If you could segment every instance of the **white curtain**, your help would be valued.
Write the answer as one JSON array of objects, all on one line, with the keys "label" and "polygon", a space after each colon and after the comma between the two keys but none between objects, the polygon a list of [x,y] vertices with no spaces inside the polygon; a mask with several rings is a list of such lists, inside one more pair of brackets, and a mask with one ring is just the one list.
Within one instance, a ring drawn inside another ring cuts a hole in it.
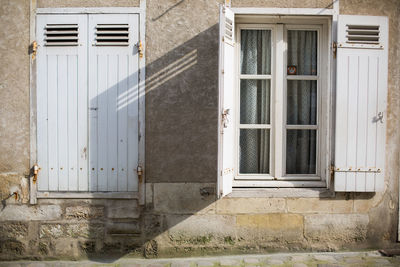
[{"label": "white curtain", "polygon": [[[254,80],[242,79],[240,83],[240,124],[270,124],[270,112],[271,98],[270,80]],[[242,74],[271,74],[271,30],[241,30],[241,37],[240,70]],[[240,163],[239,169],[240,173],[269,173],[270,149],[270,129],[240,129]],[[298,125],[317,125],[317,81],[288,81],[287,114],[287,124]],[[315,173],[316,159],[316,130],[287,130],[286,173],[291,174],[306,174]],[[288,35],[288,49],[287,54],[288,58],[287,65],[296,67],[298,75],[317,75],[317,31],[289,30]]]},{"label": "white curtain", "polygon": [[[240,68],[242,74],[271,74],[271,31],[267,30],[242,30],[241,35],[241,49],[240,60],[241,64]],[[270,80],[250,80],[246,79],[241,81],[240,86],[240,124],[270,124]],[[270,133],[268,129],[240,129],[240,173],[269,173],[270,145]]]},{"label": "white curtain", "polygon": [[[314,80],[291,81],[287,80],[287,125],[317,125],[317,82]],[[286,173],[291,174],[313,174],[316,170],[316,130],[287,130],[286,159]],[[317,75],[317,31],[312,31],[290,30],[288,33],[288,66],[296,66],[297,71],[297,75]]]}]

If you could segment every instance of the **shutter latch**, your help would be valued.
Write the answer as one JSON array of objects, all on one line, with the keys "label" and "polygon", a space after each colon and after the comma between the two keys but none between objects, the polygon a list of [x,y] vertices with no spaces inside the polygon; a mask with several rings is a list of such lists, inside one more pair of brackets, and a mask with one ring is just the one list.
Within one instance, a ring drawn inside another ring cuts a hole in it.
[{"label": "shutter latch", "polygon": [[332,45],[333,58],[337,59],[336,58],[337,52],[337,43],[335,42],[333,42]]},{"label": "shutter latch", "polygon": [[35,164],[33,167],[33,182],[36,183],[39,171],[42,169],[40,168],[39,168],[38,164]]},{"label": "shutter latch", "polygon": [[228,117],[230,110],[231,109],[224,109],[222,113],[222,123],[224,128],[227,128],[228,126],[229,121]]}]

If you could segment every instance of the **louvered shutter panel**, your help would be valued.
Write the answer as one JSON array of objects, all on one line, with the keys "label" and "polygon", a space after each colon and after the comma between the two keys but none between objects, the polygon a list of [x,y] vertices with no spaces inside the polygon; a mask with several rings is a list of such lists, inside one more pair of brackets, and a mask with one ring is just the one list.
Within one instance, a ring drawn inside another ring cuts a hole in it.
[{"label": "louvered shutter panel", "polygon": [[89,97],[89,183],[91,191],[112,191],[116,192],[133,191],[138,191],[138,176],[136,170],[139,163],[139,125],[138,121],[139,115],[139,98],[141,94],[138,87],[139,77],[139,53],[138,49],[139,37],[139,14],[89,14],[89,21]]},{"label": "louvered shutter panel", "polygon": [[221,197],[226,195],[232,192],[232,183],[234,175],[234,138],[235,134],[234,127],[235,122],[234,89],[234,33],[234,13],[228,8],[221,6],[220,11],[219,49],[219,167],[218,173],[219,177],[218,186],[218,196]]},{"label": "louvered shutter panel", "polygon": [[41,169],[38,175],[38,191],[88,191],[87,158],[87,50],[87,15],[38,15],[36,33],[38,46],[37,59],[37,152],[38,164]]},{"label": "louvered shutter panel", "polygon": [[388,19],[384,17],[340,15],[338,22],[337,69],[336,112],[334,183],[334,191],[353,192],[369,192],[380,191],[384,189],[385,146],[387,85],[388,59]]}]

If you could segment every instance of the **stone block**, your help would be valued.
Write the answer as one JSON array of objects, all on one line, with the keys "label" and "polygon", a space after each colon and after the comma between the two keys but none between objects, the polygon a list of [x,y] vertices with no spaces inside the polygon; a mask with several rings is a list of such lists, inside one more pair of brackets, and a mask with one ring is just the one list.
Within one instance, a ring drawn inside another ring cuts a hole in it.
[{"label": "stone block", "polygon": [[154,183],[154,208],[156,212],[168,214],[183,214],[206,213],[213,213],[214,209],[214,203],[216,199],[215,193],[213,194],[205,194],[205,188],[215,187],[215,184],[203,183]]},{"label": "stone block", "polygon": [[135,235],[135,236],[141,233],[140,225],[138,221],[132,221],[130,222],[113,222],[106,225],[107,233],[107,234],[111,235],[115,235],[128,236]]},{"label": "stone block", "polygon": [[235,217],[226,215],[205,215],[194,215],[190,216],[178,215],[170,215],[166,216],[166,223],[167,221],[169,239],[174,242],[181,243],[189,242],[193,244],[203,245],[217,240],[221,242],[227,237],[235,237]]},{"label": "stone block", "polygon": [[59,238],[64,237],[65,230],[65,226],[61,224],[43,224],[40,226],[39,237],[42,238]]},{"label": "stone block", "polygon": [[26,223],[14,222],[12,223],[5,223],[0,225],[0,238],[20,239],[25,239],[28,235],[28,224]]},{"label": "stone block", "polygon": [[40,235],[39,233],[40,238],[51,238],[55,239],[62,238],[97,238],[101,239],[104,235],[104,228],[102,224],[96,223],[81,223],[77,224],[73,223],[71,224],[44,224],[40,226]]},{"label": "stone block", "polygon": [[62,214],[61,206],[57,205],[42,205],[38,206],[16,205],[8,205],[2,210],[0,210],[0,221],[46,221],[60,219]]},{"label": "stone block", "polygon": [[139,218],[140,214],[140,208],[139,208],[137,200],[113,200],[108,202],[107,203],[106,214],[108,218],[115,219],[134,219]]},{"label": "stone block", "polygon": [[65,215],[67,219],[89,219],[102,218],[104,215],[104,207],[100,206],[76,206],[74,207],[67,207],[66,209],[66,213]]},{"label": "stone block", "polygon": [[272,213],[285,212],[286,204],[285,199],[277,198],[223,198],[216,202],[216,212],[219,214],[247,214],[268,213]]},{"label": "stone block", "polygon": [[66,225],[65,230],[66,236],[76,238],[80,237],[83,238],[89,238],[102,239],[104,235],[104,228],[102,224],[96,223],[83,223],[79,224],[70,224]]},{"label": "stone block", "polygon": [[369,219],[368,215],[364,214],[315,214],[313,215],[306,215],[304,223],[305,227],[305,237],[313,241],[339,241],[348,243],[351,242],[366,240]]},{"label": "stone block", "polygon": [[287,199],[287,208],[289,213],[351,213],[353,206],[353,199],[345,200],[344,196],[337,199],[331,199],[309,198],[305,198]]},{"label": "stone block", "polygon": [[376,193],[355,193],[354,200],[354,212],[357,213],[368,213],[371,209],[375,207],[381,203],[383,198],[384,192],[378,192]]},{"label": "stone block", "polygon": [[295,214],[286,214],[282,213],[276,214],[269,214],[237,215],[238,236],[242,243],[251,243],[255,244],[260,243],[273,241],[274,242],[283,242],[284,239],[286,242],[303,241],[303,216]]}]

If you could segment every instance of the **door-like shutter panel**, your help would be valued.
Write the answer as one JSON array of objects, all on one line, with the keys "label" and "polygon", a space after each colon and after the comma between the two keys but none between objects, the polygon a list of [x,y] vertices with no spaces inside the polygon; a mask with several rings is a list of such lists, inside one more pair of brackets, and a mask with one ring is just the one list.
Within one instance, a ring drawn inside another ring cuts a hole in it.
[{"label": "door-like shutter panel", "polygon": [[235,110],[234,91],[234,49],[233,45],[234,41],[234,13],[228,8],[221,6],[220,11],[219,55],[219,137],[219,149],[218,188],[218,196],[221,197],[232,192],[232,184],[234,172],[234,138],[235,134],[234,127]]},{"label": "door-like shutter panel", "polygon": [[337,79],[336,104],[336,117],[334,183],[335,191],[354,192],[367,192],[382,191],[384,187],[385,143],[386,119],[387,77],[388,67],[387,63],[388,49],[388,21],[386,17],[340,15],[338,22]]},{"label": "door-like shutter panel", "polygon": [[137,45],[139,41],[139,14],[90,14],[89,19],[89,64],[90,68],[89,76],[89,182],[91,191],[115,191],[119,192],[128,191],[138,191],[138,178],[136,170],[138,166],[138,154],[139,126],[138,121],[139,109],[138,69],[139,65]]},{"label": "door-like shutter panel", "polygon": [[41,169],[38,176],[38,191],[88,191],[87,152],[88,148],[87,139],[87,15],[37,15],[37,40],[38,44],[37,63],[37,150],[38,165]]}]

